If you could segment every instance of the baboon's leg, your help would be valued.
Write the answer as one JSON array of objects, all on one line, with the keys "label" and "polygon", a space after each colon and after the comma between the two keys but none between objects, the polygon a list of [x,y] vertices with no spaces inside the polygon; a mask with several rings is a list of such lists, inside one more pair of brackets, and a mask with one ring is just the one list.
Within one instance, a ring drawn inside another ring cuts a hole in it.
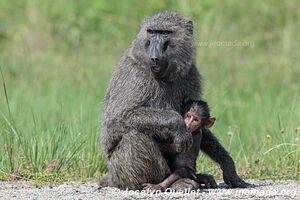
[{"label": "baboon's leg", "polygon": [[196,174],[196,181],[188,178],[183,178],[179,179],[169,186],[172,190],[188,190],[186,191],[192,190],[196,190],[202,188],[217,188],[218,186],[213,176],[206,174]]},{"label": "baboon's leg", "polygon": [[109,187],[113,186],[111,180],[110,175],[106,175],[106,176],[101,177],[99,183],[99,188],[105,187]]},{"label": "baboon's leg", "polygon": [[118,145],[110,158],[108,162],[108,166],[110,177],[111,177],[112,185],[117,187],[121,189],[142,189],[142,183],[158,183],[162,181],[166,177],[170,174],[170,169],[167,162],[160,151],[158,146],[151,137],[145,134],[135,131],[131,131],[123,136],[121,141]]},{"label": "baboon's leg", "polygon": [[200,186],[200,184],[193,180],[188,178],[180,178],[171,185],[168,187],[170,188],[174,191],[179,190],[197,190]]}]

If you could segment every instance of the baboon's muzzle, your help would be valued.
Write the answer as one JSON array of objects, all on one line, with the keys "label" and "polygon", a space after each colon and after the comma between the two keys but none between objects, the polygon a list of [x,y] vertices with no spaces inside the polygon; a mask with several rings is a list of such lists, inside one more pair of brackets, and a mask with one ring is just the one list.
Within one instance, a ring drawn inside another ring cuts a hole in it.
[{"label": "baboon's muzzle", "polygon": [[165,54],[165,52],[167,48],[168,42],[164,40],[164,38],[158,34],[150,39],[149,50],[149,58],[150,68],[152,72],[156,78],[162,78],[167,70],[168,64]]}]

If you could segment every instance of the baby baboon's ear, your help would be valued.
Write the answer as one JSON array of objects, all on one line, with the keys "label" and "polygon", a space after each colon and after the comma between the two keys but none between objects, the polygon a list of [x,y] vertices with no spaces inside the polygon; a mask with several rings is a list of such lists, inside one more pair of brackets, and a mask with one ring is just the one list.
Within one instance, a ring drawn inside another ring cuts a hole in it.
[{"label": "baby baboon's ear", "polygon": [[216,118],[214,117],[211,117],[207,118],[207,119],[205,123],[205,128],[211,128],[214,124],[216,120]]},{"label": "baby baboon's ear", "polygon": [[193,28],[194,30],[193,21],[191,20],[189,20],[186,25],[186,29],[192,34],[193,34]]}]

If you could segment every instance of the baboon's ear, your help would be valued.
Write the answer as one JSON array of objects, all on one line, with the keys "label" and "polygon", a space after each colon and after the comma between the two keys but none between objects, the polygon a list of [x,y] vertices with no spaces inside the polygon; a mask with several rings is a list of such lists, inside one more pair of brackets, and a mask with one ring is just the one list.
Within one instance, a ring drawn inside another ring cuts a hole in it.
[{"label": "baboon's ear", "polygon": [[186,29],[192,34],[193,34],[193,29],[194,29],[193,25],[193,21],[191,20],[189,20],[186,25]]},{"label": "baboon's ear", "polygon": [[216,120],[216,118],[214,117],[209,117],[206,121],[205,126],[203,127],[207,128],[211,128],[215,122]]}]

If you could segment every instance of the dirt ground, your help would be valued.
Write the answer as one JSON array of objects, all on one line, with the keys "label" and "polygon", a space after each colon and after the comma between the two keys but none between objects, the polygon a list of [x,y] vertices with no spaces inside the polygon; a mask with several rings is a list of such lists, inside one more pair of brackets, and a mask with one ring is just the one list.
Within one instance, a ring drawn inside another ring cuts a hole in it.
[{"label": "dirt ground", "polygon": [[300,199],[300,181],[283,181],[261,180],[246,180],[255,185],[255,187],[246,189],[224,189],[224,183],[219,182],[219,189],[207,190],[209,189],[203,189],[196,191],[181,191],[173,192],[169,191],[156,193],[146,193],[146,191],[130,191],[124,190],[122,191],[116,188],[106,188],[98,189],[97,183],[65,183],[61,185],[54,186],[44,185],[36,186],[29,182],[23,181],[18,181],[0,182],[0,199],[76,199],[200,199],[268,199]]}]

